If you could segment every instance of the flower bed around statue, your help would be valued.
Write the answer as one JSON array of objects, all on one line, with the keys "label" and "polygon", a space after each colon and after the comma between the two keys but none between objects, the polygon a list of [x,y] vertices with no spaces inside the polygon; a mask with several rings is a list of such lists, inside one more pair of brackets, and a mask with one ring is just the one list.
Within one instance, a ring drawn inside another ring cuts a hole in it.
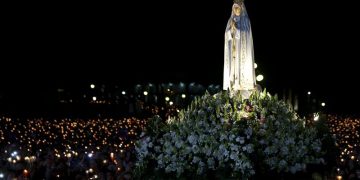
[{"label": "flower bed around statue", "polygon": [[136,144],[137,161],[134,175],[140,178],[152,179],[153,178],[160,179],[183,178],[187,179],[230,178],[247,178],[252,177],[256,174],[298,172],[305,170],[307,164],[319,163],[324,160],[320,157],[324,154],[321,148],[321,139],[315,128],[305,126],[305,120],[300,118],[283,102],[265,92],[253,93],[248,100],[243,100],[239,94],[230,95],[227,90],[214,95],[206,94],[194,100],[187,110],[181,111],[177,117],[164,122],[158,117],[153,118],[143,136]]}]

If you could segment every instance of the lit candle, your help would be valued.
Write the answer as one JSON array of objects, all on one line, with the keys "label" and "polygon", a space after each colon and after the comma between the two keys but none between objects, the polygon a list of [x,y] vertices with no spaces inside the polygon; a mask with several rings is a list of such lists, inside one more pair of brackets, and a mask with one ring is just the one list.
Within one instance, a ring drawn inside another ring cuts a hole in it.
[{"label": "lit candle", "polygon": [[110,155],[111,160],[114,160],[114,153],[111,152]]},{"label": "lit candle", "polygon": [[29,173],[27,169],[24,169],[23,173],[25,178],[26,177],[27,177]]}]

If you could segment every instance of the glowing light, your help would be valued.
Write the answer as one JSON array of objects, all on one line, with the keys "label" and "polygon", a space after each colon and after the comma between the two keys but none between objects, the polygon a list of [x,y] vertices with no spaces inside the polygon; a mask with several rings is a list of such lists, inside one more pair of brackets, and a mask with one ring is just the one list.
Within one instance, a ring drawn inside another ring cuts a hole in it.
[{"label": "glowing light", "polygon": [[0,173],[0,178],[4,178],[4,174],[2,173]]},{"label": "glowing light", "polygon": [[257,64],[255,62],[254,64],[254,69],[258,68],[257,67]]},{"label": "glowing light", "polygon": [[67,156],[67,158],[71,158],[71,153],[69,153],[65,156]]},{"label": "glowing light", "polygon": [[165,100],[168,101],[171,99],[169,97],[165,97]]},{"label": "glowing light", "polygon": [[94,95],[92,98],[93,101],[96,101],[97,99],[96,95],[95,97]]},{"label": "glowing light", "polygon": [[127,93],[124,91],[122,91],[122,95],[125,95]]},{"label": "glowing light", "polygon": [[260,76],[259,74],[256,78],[256,80],[260,82],[261,81],[264,79],[264,76],[260,74]]},{"label": "glowing light", "polygon": [[93,85],[92,83],[90,86],[91,89],[94,89],[95,87],[94,83]]},{"label": "glowing light", "polygon": [[170,100],[169,105],[173,105],[173,102],[171,101]]},{"label": "glowing light", "polygon": [[91,153],[89,153],[88,156],[90,158],[94,155]]},{"label": "glowing light", "polygon": [[146,96],[149,94],[147,93],[149,92],[145,91],[142,93]]},{"label": "glowing light", "polygon": [[186,98],[186,94],[182,94],[181,96],[184,100]]},{"label": "glowing light", "polygon": [[322,102],[321,105],[323,107],[325,107],[326,104],[324,103],[326,102]]},{"label": "glowing light", "polygon": [[13,157],[17,155],[18,154],[17,151],[13,151],[15,152],[11,153],[12,158]]},{"label": "glowing light", "polygon": [[311,95],[311,91],[308,91],[307,94],[310,95]]},{"label": "glowing light", "polygon": [[343,177],[339,175],[335,178],[337,178],[337,180],[341,180],[342,178]]},{"label": "glowing light", "polygon": [[318,121],[319,119],[319,115],[320,114],[316,113],[314,115],[314,121]]},{"label": "glowing light", "polygon": [[355,158],[355,156],[351,156],[351,159],[354,160]]}]

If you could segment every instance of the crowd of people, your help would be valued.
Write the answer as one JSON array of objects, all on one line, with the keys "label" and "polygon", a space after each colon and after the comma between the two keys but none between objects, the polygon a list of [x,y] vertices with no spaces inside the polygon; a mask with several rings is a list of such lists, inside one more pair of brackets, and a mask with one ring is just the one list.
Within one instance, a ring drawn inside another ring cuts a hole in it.
[{"label": "crowd of people", "polygon": [[[143,131],[147,124],[147,118],[104,118],[82,119],[78,118],[46,119],[41,118],[23,119],[4,117],[0,117],[0,180],[3,179],[132,179],[132,172],[135,161],[134,145],[139,136]],[[334,115],[327,115],[326,121],[331,132],[334,136],[336,140],[336,145],[339,149],[339,156],[337,157],[336,178],[341,179],[353,179],[360,178],[360,119],[353,117],[342,117]],[[175,106],[167,107],[150,106],[146,105],[143,108],[143,113],[150,117],[156,114],[161,116],[166,120],[169,116],[174,117],[179,110]]]},{"label": "crowd of people", "polygon": [[136,139],[146,125],[146,120],[142,120],[133,118],[117,119],[57,119],[53,120],[39,119],[15,119],[4,117],[0,117],[0,179],[74,179],[131,179],[135,159],[133,149]]},{"label": "crowd of people", "polygon": [[335,137],[336,141],[336,145],[339,149],[339,155],[336,160],[337,160],[338,167],[336,167],[337,174],[338,174],[337,178],[350,179],[360,179],[360,118],[354,117],[343,117],[335,115],[327,115],[327,121],[331,132]]}]

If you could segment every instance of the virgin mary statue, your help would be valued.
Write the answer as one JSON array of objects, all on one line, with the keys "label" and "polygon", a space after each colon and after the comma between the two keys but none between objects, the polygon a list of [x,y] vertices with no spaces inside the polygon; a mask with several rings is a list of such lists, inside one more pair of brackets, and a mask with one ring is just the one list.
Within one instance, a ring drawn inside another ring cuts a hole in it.
[{"label": "virgin mary statue", "polygon": [[231,17],[228,21],[225,33],[224,65],[223,88],[225,90],[236,91],[240,91],[243,96],[248,97],[255,88],[256,83],[255,78],[254,60],[253,41],[251,27],[250,22],[243,0],[234,0]]}]

